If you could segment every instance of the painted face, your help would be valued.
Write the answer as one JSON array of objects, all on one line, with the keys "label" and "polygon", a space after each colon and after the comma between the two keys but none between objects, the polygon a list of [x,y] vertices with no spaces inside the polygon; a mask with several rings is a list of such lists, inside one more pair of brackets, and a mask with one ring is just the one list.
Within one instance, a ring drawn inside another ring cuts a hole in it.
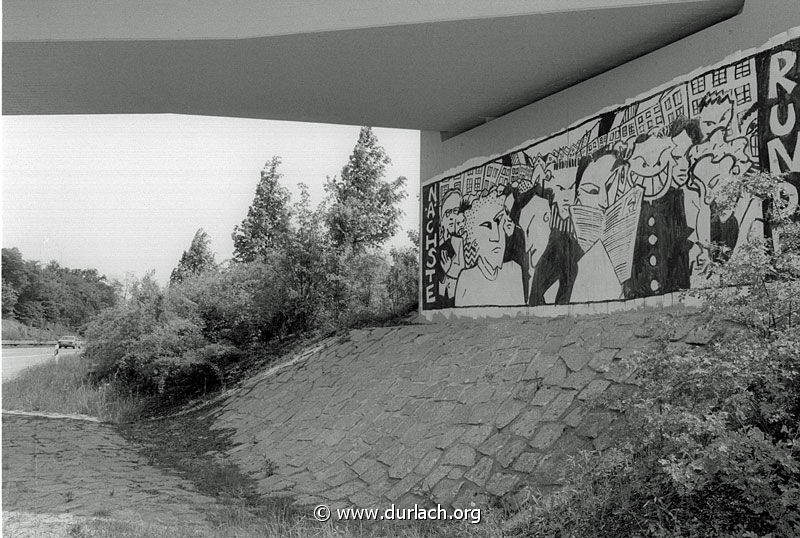
[{"label": "painted face", "polygon": [[457,221],[459,213],[459,208],[461,201],[461,197],[458,193],[452,192],[443,200],[441,209],[442,219],[442,226],[449,236],[457,233]]},{"label": "painted face", "polygon": [[629,170],[631,179],[634,184],[644,187],[646,198],[656,198],[665,192],[669,187],[670,183],[669,166],[672,161],[671,152],[674,146],[672,139],[652,136],[642,142],[636,143],[629,159]]},{"label": "painted face", "polygon": [[504,231],[506,236],[509,237],[513,234],[515,228],[515,224],[510,217],[514,202],[514,198],[513,194],[508,194],[504,200],[504,211],[505,215],[504,222]]},{"label": "painted face", "polygon": [[736,161],[733,155],[728,154],[717,157],[709,155],[702,157],[692,165],[691,174],[697,179],[704,200],[706,204],[710,204],[715,201],[722,189],[729,184],[734,176],[734,170],[736,165]]},{"label": "painted face", "polygon": [[552,179],[548,185],[552,190],[554,194],[554,204],[556,205],[559,216],[565,220],[570,218],[569,207],[575,203],[575,198],[574,185],[576,173],[576,168],[565,168],[557,170],[553,170]]},{"label": "painted face", "polygon": [[576,203],[585,206],[606,209],[608,206],[607,188],[615,173],[614,166],[617,158],[613,155],[604,155],[589,164],[583,173],[578,190]]},{"label": "painted face", "polygon": [[549,242],[550,234],[551,207],[547,200],[538,196],[534,196],[522,209],[520,215],[520,227],[523,231],[525,236],[525,247],[529,257],[529,267],[533,268],[537,265]]},{"label": "painted face", "polygon": [[692,146],[692,141],[686,131],[682,131],[672,139],[674,146],[670,153],[672,161],[671,173],[672,181],[679,186],[684,186],[688,181],[689,160],[687,156],[689,148]]},{"label": "painted face", "polygon": [[710,140],[715,135],[718,137],[723,135],[729,126],[733,116],[733,103],[727,99],[719,103],[713,103],[708,105],[701,110],[698,118],[700,130],[703,136],[704,141]]},{"label": "painted face", "polygon": [[467,212],[465,230],[468,235],[468,239],[475,249],[478,258],[482,258],[484,262],[491,270],[495,270],[502,266],[506,243],[506,222],[507,218],[503,197],[487,196],[476,201]]}]

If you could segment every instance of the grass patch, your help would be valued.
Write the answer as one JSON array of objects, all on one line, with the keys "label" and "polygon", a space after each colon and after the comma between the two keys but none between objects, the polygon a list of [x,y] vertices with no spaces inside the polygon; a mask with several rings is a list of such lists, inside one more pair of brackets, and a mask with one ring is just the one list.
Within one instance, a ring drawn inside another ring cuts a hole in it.
[{"label": "grass patch", "polygon": [[90,366],[83,358],[82,354],[66,354],[58,362],[54,360],[27,368],[14,379],[3,383],[2,400],[2,409],[35,412],[42,412],[89,415],[110,422],[126,422],[138,418],[145,403],[143,399],[121,393],[107,384],[95,385],[88,380]]}]

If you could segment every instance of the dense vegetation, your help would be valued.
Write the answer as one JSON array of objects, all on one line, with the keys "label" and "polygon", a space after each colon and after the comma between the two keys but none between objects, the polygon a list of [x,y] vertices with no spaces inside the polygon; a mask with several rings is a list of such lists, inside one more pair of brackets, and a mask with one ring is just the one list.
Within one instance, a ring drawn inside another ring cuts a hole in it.
[{"label": "dense vegetation", "polygon": [[388,183],[383,178],[389,159],[369,128],[362,128],[357,144],[340,177],[328,179],[328,198],[318,207],[311,206],[307,187],[301,185],[299,199],[293,203],[287,188],[281,184],[280,159],[274,156],[263,168],[254,199],[244,221],[233,230],[234,259],[217,265],[205,231],[199,230],[172,273],[169,286],[164,289],[149,275],[130,286],[127,299],[99,314],[88,326],[86,355],[94,365],[93,374],[96,383],[109,382],[127,393],[156,398],[161,403],[176,403],[224,385],[240,377],[251,365],[262,363],[288,341],[329,333],[338,329],[408,313],[416,305],[418,254],[414,236],[409,246],[384,252],[383,243],[397,231],[400,212],[395,204],[404,197],[404,177]]},{"label": "dense vegetation", "polygon": [[[99,312],[116,304],[117,294],[114,285],[94,269],[68,269],[53,261],[43,267],[37,261],[25,260],[18,248],[2,248],[2,317],[8,320],[16,320],[25,326],[40,329],[53,329],[57,331],[74,331],[80,328]],[[20,337],[31,331],[24,331],[16,324],[11,324],[18,329],[8,333],[9,338],[13,338],[18,332]],[[34,334],[48,334],[39,331]]]},{"label": "dense vegetation", "polygon": [[[776,177],[747,178],[731,187],[734,201],[738,196],[735,189],[746,189],[771,202],[770,225],[780,229],[780,244],[752,243],[724,264],[710,267],[718,285],[698,293],[706,299],[709,329],[721,335],[710,345],[687,348],[675,347],[666,336],[658,350],[645,352],[633,361],[641,389],[622,402],[606,403],[625,410],[624,442],[603,453],[583,453],[565,473],[566,488],[553,497],[538,497],[528,506],[523,523],[517,526],[518,536],[715,536],[776,537],[800,536],[800,299],[800,214],[784,214]],[[669,336],[669,325],[662,331]]]}]

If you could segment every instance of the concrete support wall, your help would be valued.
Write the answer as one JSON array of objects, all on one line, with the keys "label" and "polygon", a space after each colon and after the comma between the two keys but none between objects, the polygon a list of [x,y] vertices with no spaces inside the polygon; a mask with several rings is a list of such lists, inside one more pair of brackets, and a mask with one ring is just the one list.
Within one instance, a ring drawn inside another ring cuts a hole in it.
[{"label": "concrete support wall", "polygon": [[721,188],[733,177],[760,171],[795,172],[785,183],[786,196],[796,201],[800,175],[800,136],[800,8],[795,0],[748,0],[741,15],[445,142],[438,133],[423,132],[421,145],[422,263],[421,310],[429,317],[436,312],[475,315],[551,309],[553,305],[598,304],[638,305],[641,300],[707,284],[703,270],[717,255],[707,247],[710,242],[723,243],[735,252],[752,237],[764,237],[763,204],[759,198],[741,197],[732,212],[717,209]]}]

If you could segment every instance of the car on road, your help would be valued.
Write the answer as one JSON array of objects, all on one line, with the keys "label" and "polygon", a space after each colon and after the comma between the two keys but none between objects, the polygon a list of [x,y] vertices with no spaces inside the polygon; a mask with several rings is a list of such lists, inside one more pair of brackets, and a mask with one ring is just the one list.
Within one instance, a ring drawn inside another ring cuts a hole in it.
[{"label": "car on road", "polygon": [[81,344],[76,336],[62,336],[58,341],[58,348],[67,348],[80,349]]}]

